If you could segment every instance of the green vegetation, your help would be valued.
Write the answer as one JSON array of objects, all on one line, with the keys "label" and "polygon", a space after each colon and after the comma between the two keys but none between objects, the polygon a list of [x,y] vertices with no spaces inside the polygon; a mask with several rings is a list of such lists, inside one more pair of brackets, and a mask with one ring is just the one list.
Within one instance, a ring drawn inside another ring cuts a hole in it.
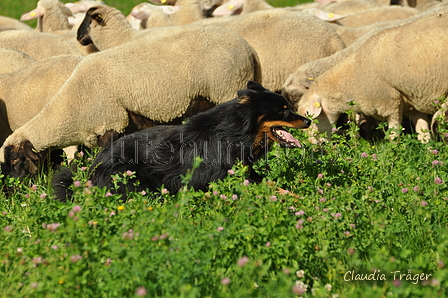
[{"label": "green vegetation", "polygon": [[[0,3],[0,14],[6,16],[12,17],[18,19],[23,13],[31,10],[35,8],[37,4],[38,0],[25,0],[21,1],[13,0],[2,0]],[[107,0],[103,1],[108,5],[115,7],[119,9],[126,15],[131,11],[133,7],[142,2],[148,2],[150,1],[134,0]],[[287,6],[293,6],[303,2],[309,2],[309,0],[271,0],[267,2],[271,4],[271,5],[280,7]],[[70,2],[75,2],[77,1],[63,0],[61,2],[65,3]]]},{"label": "green vegetation", "polygon": [[[448,282],[448,198],[447,147],[441,142],[419,143],[414,135],[404,135],[392,142],[382,141],[371,143],[359,138],[357,128],[350,126],[347,139],[335,135],[335,141],[321,146],[307,143],[306,131],[294,131],[295,136],[304,144],[304,148],[287,150],[275,145],[266,159],[257,163],[257,171],[267,176],[261,184],[247,184],[244,166],[238,165],[225,180],[211,184],[209,192],[202,192],[185,189],[174,197],[162,189],[157,193],[131,193],[128,201],[124,202],[107,190],[91,186],[86,173],[93,156],[81,153],[75,163],[77,170],[73,202],[63,203],[53,200],[51,182],[54,171],[44,172],[36,179],[20,181],[0,174],[0,297],[71,297],[298,297],[413,297],[446,297]],[[36,1],[3,0],[0,5],[3,15],[17,17],[36,6]],[[138,1],[106,1],[128,13]],[[124,173],[116,177],[117,181],[130,178]]]},{"label": "green vegetation", "polygon": [[[444,143],[421,144],[411,135],[404,135],[394,142],[383,141],[372,144],[356,137],[357,129],[351,126],[348,141],[336,136],[336,141],[320,147],[307,144],[305,131],[295,131],[296,137],[307,145],[302,149],[289,150],[275,146],[266,160],[259,163],[257,170],[266,174],[266,180],[260,184],[248,184],[245,178],[245,169],[240,165],[223,180],[212,184],[207,192],[184,190],[174,197],[162,190],[158,193],[131,193],[129,202],[122,202],[118,196],[90,185],[86,170],[92,159],[86,154],[75,162],[78,171],[74,185],[74,202],[62,203],[52,200],[51,173],[42,175],[34,181],[19,181],[5,176],[0,195],[0,293],[5,297],[193,297],[441,297],[447,293],[448,219],[447,207],[448,193],[446,164],[448,152]],[[116,176],[117,181],[127,179],[127,174]]]}]

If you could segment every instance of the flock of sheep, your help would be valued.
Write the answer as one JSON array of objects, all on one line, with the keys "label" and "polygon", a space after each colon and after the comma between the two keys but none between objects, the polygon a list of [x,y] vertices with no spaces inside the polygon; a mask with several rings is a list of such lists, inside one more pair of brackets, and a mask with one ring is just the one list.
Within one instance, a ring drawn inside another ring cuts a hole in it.
[{"label": "flock of sheep", "polygon": [[[445,114],[446,105],[436,103],[448,93],[447,55],[443,53],[448,40],[448,2],[436,0],[418,0],[412,3],[384,0],[322,0],[285,8],[274,8],[263,0],[161,0],[137,5],[128,16],[100,1],[82,1],[64,4],[57,0],[40,0],[34,10],[23,14],[20,20],[0,16],[0,162],[15,163],[6,153],[23,151],[26,144],[30,144],[33,152],[39,153],[62,147],[72,157],[77,145],[101,146],[118,135],[164,123],[179,123],[187,117],[234,98],[237,90],[244,89],[248,80],[259,82],[265,87],[286,97],[301,115],[311,115],[318,120],[309,130],[311,142],[328,141],[340,115],[353,108],[362,121],[387,121],[390,128],[399,128],[405,115],[411,119],[422,142],[429,141],[433,114]],[[37,28],[31,28],[24,21],[38,18]],[[36,163],[41,155],[26,157]]]}]

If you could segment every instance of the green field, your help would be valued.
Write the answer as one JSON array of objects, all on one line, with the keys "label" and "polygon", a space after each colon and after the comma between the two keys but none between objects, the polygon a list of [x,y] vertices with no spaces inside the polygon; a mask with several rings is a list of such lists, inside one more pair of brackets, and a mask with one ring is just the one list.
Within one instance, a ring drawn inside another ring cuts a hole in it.
[{"label": "green field", "polygon": [[[352,124],[345,137],[334,135],[335,141],[319,146],[308,143],[305,131],[292,131],[305,147],[298,149],[287,149],[274,145],[267,158],[257,163],[256,170],[267,177],[261,184],[247,184],[246,169],[241,165],[236,166],[226,179],[212,184],[207,192],[184,189],[174,197],[162,190],[158,193],[130,193],[126,203],[108,190],[90,186],[87,170],[95,153],[80,154],[74,164],[77,170],[73,202],[62,203],[52,198],[51,180],[54,174],[53,170],[42,172],[37,178],[20,180],[0,175],[0,298],[36,297],[40,298],[107,297],[279,297],[373,298],[386,297],[448,297],[448,175],[447,171],[448,151],[445,143],[432,141],[427,144],[418,143],[415,135],[405,134],[393,141],[369,142],[359,137],[358,128]],[[0,7],[3,15],[17,17],[36,6],[36,1],[2,0]],[[106,1],[127,14],[138,1]],[[129,178],[124,172],[117,180],[125,180]]]},{"label": "green field", "polygon": [[[38,179],[22,182],[4,176],[0,198],[0,259],[0,292],[3,297],[137,297],[146,293],[146,297],[443,297],[447,294],[448,219],[447,206],[448,194],[446,165],[448,156],[445,144],[433,142],[423,145],[411,135],[404,135],[395,142],[381,141],[373,144],[357,137],[356,127],[352,127],[349,140],[341,139],[320,147],[308,144],[303,131],[295,131],[295,136],[305,144],[306,148],[290,150],[274,146],[267,159],[257,164],[257,170],[266,175],[266,180],[258,185],[245,183],[245,168],[238,166],[225,180],[212,184],[207,192],[185,190],[174,196],[164,193],[131,193],[129,202],[123,203],[118,196],[89,185],[86,168],[91,164],[91,158],[86,154],[78,160],[74,201],[69,203],[54,202],[49,182],[53,172],[42,174]],[[117,179],[127,179],[125,173]]]},{"label": "green field", "polygon": [[[35,8],[38,2],[34,0],[25,0],[21,1],[15,0],[2,0],[0,3],[0,15],[12,17],[18,19],[22,14],[31,10]],[[133,7],[142,2],[148,2],[150,1],[132,0],[126,0],[122,1],[118,0],[110,0],[108,1],[104,1],[106,4],[117,8],[121,10],[125,15],[129,14]],[[268,1],[271,5],[278,6],[293,6],[302,2],[310,2],[306,0],[272,0]],[[71,2],[77,2],[75,1],[64,1],[60,1],[64,3]]]}]

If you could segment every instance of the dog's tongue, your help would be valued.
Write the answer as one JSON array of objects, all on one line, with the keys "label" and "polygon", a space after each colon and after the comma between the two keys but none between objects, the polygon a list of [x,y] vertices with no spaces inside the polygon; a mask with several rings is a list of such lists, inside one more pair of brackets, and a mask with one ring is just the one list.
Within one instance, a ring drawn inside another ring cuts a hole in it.
[{"label": "dog's tongue", "polygon": [[292,143],[295,144],[296,147],[301,148],[301,145],[299,141],[295,138],[290,133],[285,130],[279,130],[279,132],[283,138],[287,141]]}]

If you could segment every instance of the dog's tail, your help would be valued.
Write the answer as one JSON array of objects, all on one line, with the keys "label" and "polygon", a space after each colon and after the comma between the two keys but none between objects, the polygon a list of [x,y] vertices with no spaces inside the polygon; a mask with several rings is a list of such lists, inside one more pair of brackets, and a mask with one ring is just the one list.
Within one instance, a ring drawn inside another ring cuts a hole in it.
[{"label": "dog's tail", "polygon": [[73,190],[69,188],[73,183],[73,179],[74,175],[70,169],[68,168],[62,168],[54,177],[52,181],[53,188],[54,192],[54,198],[62,202],[66,202],[67,200],[71,200],[72,194],[73,196]]}]

